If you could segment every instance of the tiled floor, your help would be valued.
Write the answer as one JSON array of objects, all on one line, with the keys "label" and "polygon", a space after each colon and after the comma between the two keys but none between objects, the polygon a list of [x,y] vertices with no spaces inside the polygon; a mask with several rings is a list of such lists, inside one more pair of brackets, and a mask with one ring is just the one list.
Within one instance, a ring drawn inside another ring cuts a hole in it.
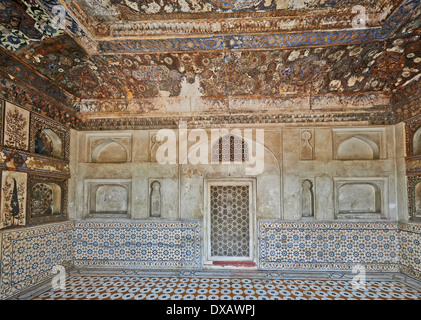
[{"label": "tiled floor", "polygon": [[421,292],[399,281],[392,280],[388,281],[379,281],[367,280],[364,287],[355,290],[351,280],[305,280],[270,278],[261,279],[257,278],[214,277],[160,276],[96,276],[76,275],[67,279],[65,290],[57,289],[52,289],[35,297],[34,300],[165,300],[421,300]]}]

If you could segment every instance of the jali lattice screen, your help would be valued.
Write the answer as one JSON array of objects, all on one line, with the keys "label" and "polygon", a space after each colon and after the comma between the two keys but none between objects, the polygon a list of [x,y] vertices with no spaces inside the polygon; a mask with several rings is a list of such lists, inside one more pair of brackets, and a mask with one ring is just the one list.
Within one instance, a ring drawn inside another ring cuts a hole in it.
[{"label": "jali lattice screen", "polygon": [[211,186],[211,200],[210,198],[211,214],[210,220],[211,224],[210,230],[211,250],[211,257],[249,257],[250,253],[250,235],[249,212],[249,198],[250,194],[248,185],[236,185],[234,186]]}]

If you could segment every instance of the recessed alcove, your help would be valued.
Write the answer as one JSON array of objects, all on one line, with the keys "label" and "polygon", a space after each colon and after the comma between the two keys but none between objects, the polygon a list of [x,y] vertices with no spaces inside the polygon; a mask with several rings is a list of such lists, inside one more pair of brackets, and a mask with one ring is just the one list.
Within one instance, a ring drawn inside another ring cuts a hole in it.
[{"label": "recessed alcove", "polygon": [[51,129],[47,128],[39,130],[35,139],[35,153],[42,155],[53,156],[51,157],[59,158],[63,158],[63,143],[59,136]]},{"label": "recessed alcove", "polygon": [[61,209],[62,191],[60,186],[55,183],[45,182],[41,182],[39,183],[35,183],[30,190],[31,194],[31,217],[45,216],[52,215],[56,215],[61,214]]},{"label": "recessed alcove", "polygon": [[413,155],[421,155],[421,127],[419,127],[416,131],[413,136]]},{"label": "recessed alcove", "polygon": [[372,128],[368,129],[362,128],[347,129],[339,128],[337,129],[333,129],[333,158],[339,160],[369,160],[384,159],[386,158],[385,137],[385,132],[384,128]]},{"label": "recessed alcove", "polygon": [[132,158],[132,135],[128,133],[106,132],[108,133],[90,133],[85,136],[85,161],[92,163],[122,163],[131,162]]},{"label": "recessed alcove", "polygon": [[380,154],[379,153],[379,148],[377,144],[373,141],[363,136],[356,135],[347,139],[340,144],[337,151],[337,155],[338,159],[343,160],[361,160],[378,159]]},{"label": "recessed alcove", "polygon": [[414,192],[415,190],[414,199],[414,215],[417,216],[421,216],[421,182],[419,182],[415,185]]},{"label": "recessed alcove", "polygon": [[386,208],[387,208],[386,178],[345,178],[343,179],[335,179],[335,214],[337,219],[378,219],[387,218]]},{"label": "recessed alcove", "polygon": [[92,162],[99,163],[122,163],[127,162],[128,157],[126,148],[120,143],[116,141],[111,139],[107,139],[101,143],[93,150],[92,155]]},{"label": "recessed alcove", "polygon": [[85,217],[113,217],[120,218],[129,217],[130,213],[130,202],[131,180],[106,179],[100,179],[96,180],[85,180],[84,184],[85,192]]},{"label": "recessed alcove", "polygon": [[31,176],[28,177],[28,189],[27,220],[27,224],[31,226],[54,222],[63,221],[67,219],[67,192],[68,188],[66,179],[53,177],[37,176]]}]

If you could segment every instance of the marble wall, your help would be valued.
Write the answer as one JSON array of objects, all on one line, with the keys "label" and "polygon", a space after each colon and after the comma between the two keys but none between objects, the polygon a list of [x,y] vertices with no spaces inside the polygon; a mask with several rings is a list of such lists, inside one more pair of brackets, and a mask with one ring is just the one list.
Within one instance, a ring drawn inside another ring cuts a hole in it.
[{"label": "marble wall", "polygon": [[[276,125],[259,127],[264,130],[263,159],[263,171],[253,174],[247,174],[247,164],[192,164],[189,160],[182,164],[178,156],[175,164],[161,164],[156,161],[157,142],[152,139],[158,130],[137,130],[118,132],[73,132],[72,136],[76,140],[71,151],[71,173],[69,196],[69,207],[73,208],[70,214],[72,218],[79,219],[89,217],[90,209],[88,204],[91,194],[87,181],[96,181],[97,185],[108,185],[112,179],[114,185],[130,184],[128,203],[132,212],[126,216],[134,220],[150,218],[150,181],[155,180],[160,181],[162,219],[202,219],[205,214],[204,195],[206,179],[221,179],[250,178],[256,180],[256,214],[258,219],[302,220],[302,182],[307,179],[312,182],[314,220],[335,220],[342,217],[343,207],[356,218],[381,219],[396,222],[399,218],[398,207],[406,188],[396,183],[402,178],[403,156],[396,153],[399,130],[394,126],[365,126],[349,128],[345,126],[293,127]],[[353,203],[346,203],[346,199],[339,200],[344,189],[360,201],[356,208]],[[187,141],[187,157],[196,152],[194,148],[195,141]],[[115,158],[113,162],[100,160],[103,152],[113,154]],[[362,197],[358,191],[362,188],[373,190]],[[251,145],[252,152],[256,152],[256,145]],[[212,141],[207,148],[210,154]],[[239,128],[242,134],[245,128]],[[206,133],[211,137],[210,130]]]}]

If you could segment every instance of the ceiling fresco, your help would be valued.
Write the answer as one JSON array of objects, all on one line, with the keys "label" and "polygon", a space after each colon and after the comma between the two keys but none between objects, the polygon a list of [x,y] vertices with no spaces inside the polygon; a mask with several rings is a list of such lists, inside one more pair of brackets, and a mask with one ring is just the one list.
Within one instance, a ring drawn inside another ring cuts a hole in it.
[{"label": "ceiling fresco", "polygon": [[362,0],[260,0],[160,0],[74,0],[75,5],[84,9],[86,13],[92,16],[96,19],[111,20],[116,20],[122,17],[129,20],[139,20],[144,19],[146,15],[175,14],[188,14],[219,13],[223,14],[230,13],[280,11],[284,14],[290,11],[314,9],[331,9],[344,8],[356,5],[363,5],[367,7],[372,7],[379,3],[384,7],[395,7],[398,1],[388,0],[390,1]]},{"label": "ceiling fresco", "polygon": [[[210,113],[215,112],[241,112],[336,108],[349,109],[386,106],[400,98],[406,98],[418,90],[421,76],[421,6],[419,0],[302,0],[298,1],[268,0],[239,1],[221,0],[146,0],[0,0],[0,71],[36,87],[85,116],[113,117],[117,111],[138,116],[182,112]],[[355,5],[367,7],[367,11],[377,17],[362,29],[344,28],[353,20],[347,15]],[[52,9],[57,5],[66,7],[66,29],[54,28]],[[328,16],[343,16],[332,29],[324,30],[324,25],[331,25],[321,18]],[[279,19],[298,19],[294,25],[282,25]],[[180,32],[185,26],[184,34],[192,31],[190,35],[181,37]],[[177,27],[165,29],[172,23]],[[163,17],[171,19],[167,25]],[[141,25],[148,29],[135,28]]]},{"label": "ceiling fresco", "polygon": [[[279,48],[314,45],[328,45],[350,43],[359,43],[365,41],[384,40],[420,2],[416,0],[294,0],[228,0],[224,1],[196,0],[150,0],[146,1],[130,0],[61,0],[66,9],[79,23],[88,34],[91,41],[89,47],[85,48],[92,53],[150,52],[188,50],[209,50],[271,48]],[[37,0],[45,5],[59,0]]]},{"label": "ceiling fresco", "polygon": [[176,97],[180,94],[182,82],[193,83],[197,81],[204,96],[249,95],[266,96],[287,93],[331,93],[377,91],[390,90],[403,81],[417,73],[420,64],[417,59],[405,59],[407,55],[419,57],[419,43],[397,42],[392,52],[385,50],[383,44],[375,42],[371,44],[294,50],[248,51],[225,52],[221,51],[210,52],[114,55],[101,55],[89,56],[67,37],[61,37],[49,45],[35,46],[20,52],[19,56],[42,73],[74,95],[84,99],[105,99],[146,98],[162,96]]},{"label": "ceiling fresco", "polygon": [[44,39],[53,37],[63,33],[63,30],[59,30],[53,27],[49,15],[34,1],[28,1],[0,0],[0,41],[2,46],[7,49],[12,51],[17,50],[33,42],[39,42]]}]

